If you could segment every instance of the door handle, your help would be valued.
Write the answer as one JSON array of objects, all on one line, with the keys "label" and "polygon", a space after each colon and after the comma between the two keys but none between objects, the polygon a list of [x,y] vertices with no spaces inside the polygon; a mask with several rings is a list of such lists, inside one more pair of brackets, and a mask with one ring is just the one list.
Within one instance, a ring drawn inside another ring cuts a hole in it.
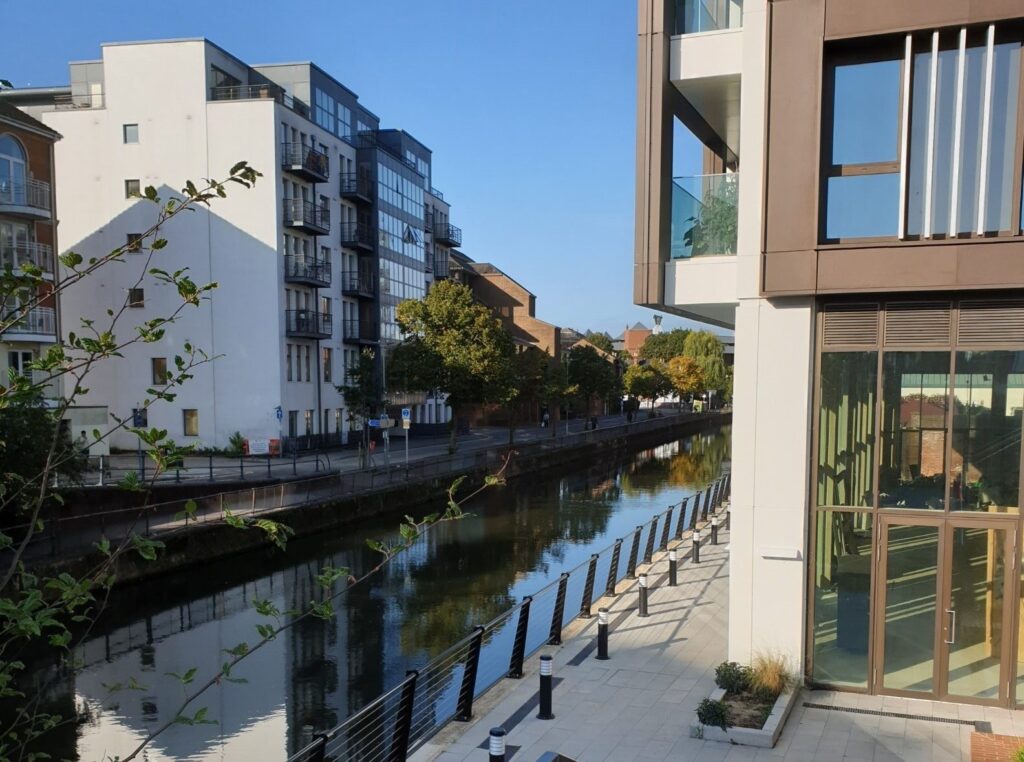
[{"label": "door handle", "polygon": [[949,625],[948,634],[947,632],[948,637],[944,641],[945,644],[955,644],[956,611],[952,609],[946,609],[946,613],[950,615]]}]

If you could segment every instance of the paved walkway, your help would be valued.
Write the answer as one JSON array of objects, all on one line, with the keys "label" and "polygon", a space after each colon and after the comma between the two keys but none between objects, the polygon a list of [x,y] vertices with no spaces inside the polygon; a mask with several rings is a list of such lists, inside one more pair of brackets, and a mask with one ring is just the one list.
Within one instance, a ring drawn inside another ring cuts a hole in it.
[{"label": "paved walkway", "polygon": [[[728,573],[728,548],[725,544],[702,548],[702,564],[682,563],[679,587],[667,587],[667,557],[657,555],[651,570],[650,618],[638,619],[636,583],[624,582],[611,607],[610,661],[594,660],[595,620],[576,620],[562,645],[541,650],[554,656],[554,721],[536,720],[539,653],[528,663],[526,676],[521,681],[505,680],[476,702],[474,723],[450,725],[411,758],[417,762],[489,759],[485,745],[490,727],[505,726],[510,759],[532,762],[549,750],[581,762],[647,760],[814,762],[838,760],[861,762],[970,760],[972,742],[999,742],[993,734],[1024,737],[1024,712],[993,708],[826,691],[802,691],[777,746],[769,751],[689,738],[697,704],[714,688],[714,667],[726,658]],[[977,762],[997,758],[976,754]]]}]

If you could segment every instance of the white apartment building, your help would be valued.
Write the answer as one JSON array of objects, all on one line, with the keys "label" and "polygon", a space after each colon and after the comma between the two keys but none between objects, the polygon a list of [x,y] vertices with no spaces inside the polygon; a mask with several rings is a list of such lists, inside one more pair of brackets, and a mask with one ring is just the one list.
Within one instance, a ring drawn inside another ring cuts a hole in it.
[{"label": "white apartment building", "polygon": [[[133,345],[121,358],[102,363],[92,375],[83,404],[106,406],[112,415],[129,416],[191,343],[215,359],[198,367],[172,403],[160,402],[149,409],[147,425],[166,429],[179,442],[222,447],[236,431],[249,439],[285,439],[285,447],[305,448],[344,443],[352,425],[339,386],[363,349],[379,350],[397,336],[393,310],[401,300],[422,297],[431,279],[435,253],[454,243],[448,224],[448,206],[431,187],[431,151],[403,131],[380,130],[379,119],[351,91],[311,63],[250,66],[204,38],[104,44],[100,60],[70,63],[70,87],[8,91],[4,97],[64,136],[55,152],[62,249],[96,257],[128,242],[152,225],[157,209],[135,195],[151,185],[166,200],[189,180],[220,179],[241,159],[263,174],[253,189],[231,186],[227,198],[171,221],[162,234],[170,243],[149,260],[145,249],[64,293],[62,330],[79,330],[82,318],[102,326],[107,310],[131,302],[116,332],[125,338],[146,320],[171,314],[181,301],[171,288],[142,273],[147,266],[171,270],[186,268],[194,282],[219,284],[199,309],[186,308],[159,343]],[[415,405],[414,422],[444,422],[448,413],[437,400],[405,399]],[[114,447],[135,447],[134,437],[124,432],[111,440]],[[440,236],[433,227],[434,215],[446,225]]]}]

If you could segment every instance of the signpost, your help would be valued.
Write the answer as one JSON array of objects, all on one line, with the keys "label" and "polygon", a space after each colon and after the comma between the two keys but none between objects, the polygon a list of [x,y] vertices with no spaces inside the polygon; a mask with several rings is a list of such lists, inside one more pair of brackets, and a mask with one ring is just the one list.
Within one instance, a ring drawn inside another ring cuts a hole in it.
[{"label": "signpost", "polygon": [[402,408],[402,425],[405,436],[405,463],[407,470],[409,465],[409,430],[411,426],[411,410],[408,408]]}]

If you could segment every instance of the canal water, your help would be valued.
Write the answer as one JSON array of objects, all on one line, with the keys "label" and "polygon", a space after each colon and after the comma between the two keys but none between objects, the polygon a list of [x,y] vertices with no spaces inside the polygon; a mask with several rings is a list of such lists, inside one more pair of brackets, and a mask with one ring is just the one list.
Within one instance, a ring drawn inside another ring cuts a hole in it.
[{"label": "canal water", "polygon": [[[487,490],[464,506],[473,516],[437,528],[409,552],[393,560],[373,581],[340,597],[332,620],[306,619],[251,656],[232,675],[247,682],[221,684],[190,708],[206,707],[211,724],[173,725],[147,748],[146,760],[283,760],[310,741],[312,733],[332,727],[467,634],[474,625],[488,621],[663,510],[709,484],[729,461],[730,431],[726,426],[574,472],[552,473]],[[255,626],[268,621],[254,611],[253,601],[270,598],[281,610],[305,609],[317,594],[316,576],[325,566],[348,567],[357,575],[380,561],[365,540],[394,535],[400,516],[369,520],[357,529],[290,543],[287,551],[239,557],[119,595],[108,605],[109,618],[77,652],[81,670],[57,680],[47,692],[51,709],[67,714],[73,706],[85,721],[63,733],[53,756],[95,761],[126,755],[150,732],[172,718],[184,695],[178,676],[196,667],[196,683],[204,682],[226,660],[225,649],[259,640]],[[111,685],[128,686],[133,679],[141,687],[110,692]]]}]

